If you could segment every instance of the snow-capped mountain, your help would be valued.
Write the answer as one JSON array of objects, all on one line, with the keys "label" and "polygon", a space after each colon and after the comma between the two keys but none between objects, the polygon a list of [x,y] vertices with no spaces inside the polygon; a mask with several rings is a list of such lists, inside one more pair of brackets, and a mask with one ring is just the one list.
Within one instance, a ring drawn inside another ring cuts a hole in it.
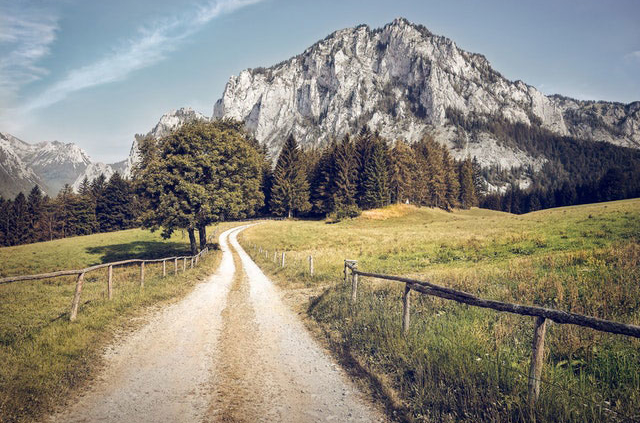
[{"label": "snow-capped mountain", "polygon": [[402,138],[413,142],[429,132],[439,141],[448,145],[457,157],[475,155],[483,166],[498,164],[505,168],[528,165],[537,170],[546,162],[546,157],[533,157],[521,148],[503,143],[492,133],[485,130],[465,131],[453,124],[450,118],[451,114],[482,119],[500,118],[512,123],[536,125],[559,135],[570,135],[589,140],[603,140],[621,146],[640,147],[640,101],[626,105],[617,103],[580,101],[558,96],[546,96],[535,88],[520,81],[507,80],[494,70],[484,56],[462,50],[450,39],[433,34],[423,26],[413,24],[404,19],[397,19],[382,28],[373,30],[364,25],[335,32],[297,56],[269,68],[247,69],[228,81],[221,99],[216,102],[213,111],[213,118],[229,117],[245,121],[249,131],[275,155],[289,134],[293,133],[303,146],[322,144],[348,133],[356,133],[364,123],[391,140]]},{"label": "snow-capped mountain", "polygon": [[43,142],[32,145],[26,150],[22,154],[23,159],[28,165],[47,184],[49,194],[55,195],[65,184],[73,182],[91,164],[91,160],[85,151],[76,145],[71,143],[64,143],[56,141],[50,142]]},{"label": "snow-capped mountain", "polygon": [[43,191],[47,190],[46,186],[40,177],[22,160],[21,153],[29,149],[30,145],[12,135],[0,132],[0,195],[6,198],[13,198],[21,191],[26,195],[37,184]]},{"label": "snow-capped mountain", "polygon": [[9,134],[0,133],[0,148],[2,152],[2,179],[0,183],[0,195],[11,197],[21,191],[26,194],[34,185],[38,185],[47,195],[54,196],[66,183],[71,183],[82,173],[92,161],[86,152],[75,144],[56,141],[50,141],[31,144],[23,141]]}]

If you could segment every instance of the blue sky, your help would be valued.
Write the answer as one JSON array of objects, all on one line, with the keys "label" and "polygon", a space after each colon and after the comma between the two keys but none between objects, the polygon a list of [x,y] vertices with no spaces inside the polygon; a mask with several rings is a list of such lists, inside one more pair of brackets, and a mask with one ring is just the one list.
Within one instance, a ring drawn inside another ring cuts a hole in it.
[{"label": "blue sky", "polygon": [[30,142],[56,139],[81,145],[95,160],[114,162],[126,157],[135,133],[147,133],[164,112],[188,105],[209,116],[216,100],[220,97],[229,76],[249,67],[269,66],[297,54],[335,30],[364,23],[375,29],[401,16],[427,27],[433,32],[451,38],[464,50],[485,54],[495,69],[508,78],[524,80],[547,94],[558,93],[577,98],[628,102],[640,100],[640,2],[633,0],[549,0],[527,1],[470,0],[452,1],[402,0],[298,0],[134,0],[87,1],[77,0],[0,0],[0,129]]}]

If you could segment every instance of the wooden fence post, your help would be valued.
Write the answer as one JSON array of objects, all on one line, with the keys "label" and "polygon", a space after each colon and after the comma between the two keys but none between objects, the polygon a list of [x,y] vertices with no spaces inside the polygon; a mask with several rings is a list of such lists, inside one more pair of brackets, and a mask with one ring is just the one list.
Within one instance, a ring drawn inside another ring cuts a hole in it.
[{"label": "wooden fence post", "polygon": [[113,266],[111,265],[109,265],[108,270],[108,283],[107,287],[108,289],[108,299],[111,300],[112,298],[112,284],[113,270]]},{"label": "wooden fence post", "polygon": [[535,411],[535,405],[538,399],[540,390],[540,381],[542,370],[544,354],[544,343],[546,331],[546,326],[547,320],[543,317],[537,317],[535,323],[535,327],[532,345],[532,353],[528,383],[528,401],[532,416]]},{"label": "wooden fence post", "polygon": [[405,288],[403,296],[403,316],[402,325],[403,335],[407,335],[409,331],[410,321],[410,298],[411,288],[409,283],[405,284]]},{"label": "wooden fence post", "polygon": [[190,260],[190,269],[192,269],[194,264],[194,260],[193,255]]},{"label": "wooden fence post", "polygon": [[80,273],[77,279],[75,291],[72,303],[71,311],[70,316],[70,321],[75,321],[77,317],[78,308],[82,289],[84,280],[84,273]]},{"label": "wooden fence post", "polygon": [[283,250],[281,258],[281,267],[285,268],[285,253]]},{"label": "wooden fence post", "polygon": [[141,262],[140,271],[140,287],[144,287],[145,268],[145,262],[143,261]]},{"label": "wooden fence post", "polygon": [[199,255],[196,255],[195,258],[195,265],[197,266],[199,259]]},{"label": "wooden fence post", "polygon": [[313,258],[310,254],[308,258],[309,262],[309,270],[310,276],[313,276],[314,274],[314,267]]},{"label": "wooden fence post", "polygon": [[176,257],[174,260],[174,272],[176,276],[178,273],[178,260]]},{"label": "wooden fence post", "polygon": [[166,260],[163,260],[162,265],[163,263],[163,277],[166,277]]},{"label": "wooden fence post", "polygon": [[347,265],[347,261],[345,258],[344,263],[344,267],[343,271],[344,281],[345,285],[347,282],[347,269],[348,269]]},{"label": "wooden fence post", "polygon": [[356,273],[357,269],[357,263],[355,260],[352,264],[352,283],[351,298],[351,302],[354,303],[356,302],[357,296],[358,274]]},{"label": "wooden fence post", "polygon": [[186,272],[186,257],[184,257],[183,260],[183,273]]}]

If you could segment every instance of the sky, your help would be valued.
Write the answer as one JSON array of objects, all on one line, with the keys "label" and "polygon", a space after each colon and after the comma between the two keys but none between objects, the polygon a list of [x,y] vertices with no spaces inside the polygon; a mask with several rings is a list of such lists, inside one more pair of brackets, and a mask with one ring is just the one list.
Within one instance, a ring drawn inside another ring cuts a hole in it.
[{"label": "sky", "polygon": [[376,29],[400,16],[454,40],[460,48],[485,55],[495,69],[510,80],[520,79],[547,94],[557,93],[580,99],[603,100],[627,103],[640,100],[640,1],[634,0],[454,0],[444,1],[410,0],[115,0],[104,1],[62,0],[0,0],[0,130],[32,143],[48,140],[72,142],[85,149],[94,160],[110,163],[125,159],[136,133],[147,133],[164,113],[187,105],[210,117],[215,101],[220,98],[228,78],[246,68],[267,67],[296,55],[335,30],[365,24]]}]

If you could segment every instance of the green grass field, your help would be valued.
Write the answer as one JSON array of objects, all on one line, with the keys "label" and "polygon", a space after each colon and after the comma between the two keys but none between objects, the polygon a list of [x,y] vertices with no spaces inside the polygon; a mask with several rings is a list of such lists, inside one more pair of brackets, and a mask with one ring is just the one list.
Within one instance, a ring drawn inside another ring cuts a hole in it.
[{"label": "green grass field", "polygon": [[[462,305],[413,293],[411,331],[405,339],[401,334],[402,285],[363,278],[356,306],[348,304],[350,288],[342,283],[343,259],[356,259],[362,271],[417,277],[492,299],[545,306],[640,325],[640,199],[546,210],[519,216],[479,209],[451,212],[400,205],[368,212],[356,219],[333,224],[316,221],[273,221],[253,227],[240,235],[243,245],[284,288],[293,291],[300,288],[318,293],[306,306],[314,326],[319,327],[340,359],[365,373],[384,401],[405,421],[529,421],[530,417],[526,403],[527,379],[534,319]],[[543,381],[537,415],[538,421],[623,421],[640,419],[640,341],[573,326],[551,324],[547,332]],[[273,251],[287,251],[287,265],[283,270],[273,262]],[[307,256],[313,255],[316,275],[309,277]],[[254,244],[270,251],[269,258],[252,251]]]},{"label": "green grass field", "polygon": [[[220,253],[214,250],[200,262],[199,266],[184,273],[180,264],[178,276],[173,276],[173,263],[167,265],[168,277],[162,278],[162,264],[147,265],[145,271],[145,285],[142,290],[139,285],[139,265],[114,268],[114,296],[110,302],[106,297],[107,269],[86,274],[78,317],[72,324],[67,320],[75,286],[75,276],[36,281],[17,282],[0,286],[0,422],[30,421],[53,406],[63,404],[67,396],[83,386],[89,375],[100,366],[100,351],[113,337],[114,333],[129,326],[151,306],[163,304],[185,295],[196,283],[212,273],[219,263]],[[188,238],[177,232],[170,240],[163,240],[159,234],[137,229],[92,235],[0,249],[0,277],[82,268],[97,264],[132,258],[157,258],[189,254]],[[220,224],[217,233],[232,224]]]}]

